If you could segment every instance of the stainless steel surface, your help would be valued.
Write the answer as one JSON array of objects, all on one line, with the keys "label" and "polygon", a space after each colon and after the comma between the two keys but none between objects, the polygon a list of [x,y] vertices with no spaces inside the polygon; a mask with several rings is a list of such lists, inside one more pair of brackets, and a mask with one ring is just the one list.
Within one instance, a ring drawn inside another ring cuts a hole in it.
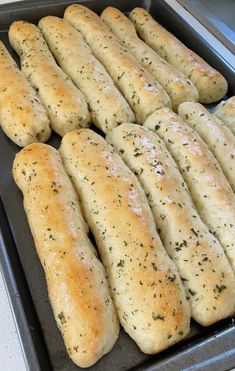
[{"label": "stainless steel surface", "polygon": [[220,40],[234,53],[235,51],[235,22],[234,18],[235,14],[235,1],[233,0],[177,0],[199,20]]}]

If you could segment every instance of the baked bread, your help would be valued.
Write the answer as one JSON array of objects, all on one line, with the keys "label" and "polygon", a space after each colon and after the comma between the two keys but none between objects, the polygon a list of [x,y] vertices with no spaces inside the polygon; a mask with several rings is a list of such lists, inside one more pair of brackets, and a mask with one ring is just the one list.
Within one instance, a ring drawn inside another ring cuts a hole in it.
[{"label": "baked bread", "polygon": [[30,23],[22,21],[17,21],[12,23],[9,30],[9,38],[11,45],[20,57],[21,61],[21,67],[22,71],[29,80],[31,84],[37,91],[50,119],[51,125],[54,131],[58,134],[62,136],[67,132],[76,128],[89,126],[90,117],[87,104],[83,95],[74,85],[69,78],[57,65],[39,29],[34,25]]},{"label": "baked bread", "polygon": [[63,139],[60,151],[66,170],[71,178],[81,201],[85,217],[94,236],[103,262],[106,268],[114,301],[121,323],[125,330],[133,339],[144,353],[150,354],[159,352],[185,337],[189,330],[189,309],[184,290],[174,263],[167,255],[157,234],[153,217],[143,190],[133,173],[129,170],[121,159],[102,137],[88,129],[81,129],[67,134]]},{"label": "baked bread", "polygon": [[179,169],[187,184],[192,198],[200,216],[209,229],[219,240],[223,247],[234,272],[235,272],[235,196],[220,166],[208,147],[202,140],[198,134],[191,128],[177,115],[169,109],[165,108],[157,111],[148,118],[144,125],[153,130],[163,139],[169,151],[178,165]]},{"label": "baked bread", "polygon": [[31,144],[17,154],[14,162],[13,171],[14,178],[24,197],[24,206],[37,251],[46,276],[49,297],[57,324],[63,337],[69,355],[74,363],[82,367],[87,367],[92,365],[106,353],[110,351],[118,337],[119,327],[112,300],[110,296],[104,268],[98,258],[92,245],[87,236],[87,226],[81,214],[78,198],[69,178],[64,169],[58,152],[52,147],[42,144]]},{"label": "baked bread", "polygon": [[232,187],[233,191],[235,191],[235,139],[232,133],[221,121],[208,111],[205,107],[198,103],[186,102],[179,106],[179,114],[185,122],[197,132],[203,140],[208,146],[216,158],[225,174]]},{"label": "baked bread", "polygon": [[202,103],[212,103],[217,101],[224,97],[228,89],[228,85],[226,80],[219,72],[214,69],[201,58],[187,47],[152,18],[150,14],[144,9],[140,8],[136,8],[130,13],[129,17],[142,39],[149,45],[163,58],[188,77],[194,84],[198,90],[199,94],[199,101]]},{"label": "baked bread", "polygon": [[149,114],[158,108],[166,106],[171,106],[171,102],[169,96],[156,79],[140,66],[119,40],[108,28],[98,16],[91,10],[79,4],[75,4],[69,6],[65,11],[64,18],[71,23],[73,27],[82,33],[86,41],[91,48],[95,56],[104,66],[134,111],[137,123],[142,124]]},{"label": "baked bread", "polygon": [[235,96],[232,97],[225,101],[223,101],[216,106],[214,112],[213,112],[215,116],[221,120],[233,133],[235,136]]},{"label": "baked bread", "polygon": [[0,121],[0,125],[7,136],[15,143],[19,146],[23,147],[31,143],[38,142],[43,142],[47,141],[51,134],[51,131],[48,118],[46,112],[43,107],[35,92],[19,69],[2,42],[0,40]]},{"label": "baked bread", "polygon": [[104,22],[119,39],[121,40],[128,50],[135,58],[148,72],[152,74],[167,92],[171,99],[173,111],[177,111],[180,104],[186,101],[198,101],[199,97],[198,91],[192,82],[185,76],[162,58],[138,37],[134,26],[126,16],[117,9],[112,7],[108,7],[101,13],[101,18]]},{"label": "baked bread", "polygon": [[144,189],[149,201],[161,239],[169,256],[173,259],[178,269],[190,303],[192,317],[203,326],[207,326],[235,313],[235,278],[222,247],[218,241],[209,231],[200,218],[193,204],[187,188],[176,164],[167,149],[163,141],[149,129],[133,124],[125,123],[114,129],[106,136],[106,140],[113,145],[122,157],[127,165],[138,177]]},{"label": "baked bread", "polygon": [[115,86],[112,80],[105,69],[92,53],[89,47],[85,42],[81,33],[75,30],[67,21],[57,17],[49,16],[40,20],[39,27],[42,33],[57,61],[66,74],[71,78],[74,83],[84,94],[89,104],[91,112],[92,122],[105,133],[122,122],[135,122],[135,117],[128,104]]}]

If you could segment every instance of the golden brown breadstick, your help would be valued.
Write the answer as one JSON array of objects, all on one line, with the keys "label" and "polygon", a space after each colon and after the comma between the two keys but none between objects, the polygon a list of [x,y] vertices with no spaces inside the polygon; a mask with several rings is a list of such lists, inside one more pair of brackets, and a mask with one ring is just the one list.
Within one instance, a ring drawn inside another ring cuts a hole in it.
[{"label": "golden brown breadstick", "polygon": [[219,240],[225,251],[234,272],[235,272],[235,196],[220,166],[206,144],[202,140],[198,134],[183,121],[181,117],[177,115],[169,109],[165,108],[157,111],[148,118],[144,125],[155,131],[164,141],[168,149],[175,160],[188,186],[192,198],[202,219],[209,228],[209,229]]},{"label": "golden brown breadstick", "polygon": [[232,187],[233,191],[235,191],[235,139],[232,133],[221,121],[208,111],[205,107],[198,103],[186,102],[179,106],[179,114],[185,122],[197,132],[208,146],[216,158],[225,174]]},{"label": "golden brown breadstick", "polygon": [[135,122],[135,117],[128,104],[115,86],[111,78],[98,60],[93,55],[89,47],[85,42],[80,32],[76,30],[65,20],[53,16],[49,16],[40,20],[39,27],[57,61],[61,67],[73,81],[78,88],[83,92],[89,104],[93,123],[105,133],[122,122]]},{"label": "golden brown breadstick", "polygon": [[115,83],[121,91],[135,113],[137,122],[141,125],[150,113],[159,108],[166,106],[171,106],[170,98],[166,92],[153,76],[143,69],[129,53],[119,40],[93,11],[79,4],[69,5],[65,12],[64,18],[70,22],[72,26],[82,33],[86,41],[91,48],[97,59],[102,63],[113,79]]},{"label": "golden brown breadstick", "polygon": [[2,42],[0,40],[0,124],[3,130],[8,137],[19,146],[22,147],[34,142],[45,142],[50,137],[51,131],[48,118],[44,109],[35,92],[19,69]]},{"label": "golden brown breadstick", "polygon": [[216,106],[214,111],[214,115],[222,121],[233,133],[235,136],[235,96],[232,97],[225,101],[223,101],[218,105]]},{"label": "golden brown breadstick", "polygon": [[167,252],[176,264],[187,293],[191,308],[191,316],[202,325],[207,326],[233,314],[235,310],[235,277],[221,245],[201,220],[193,204],[187,188],[176,164],[167,149],[163,141],[155,134],[147,128],[141,127],[135,124],[126,123],[112,130],[105,138],[117,149],[127,165],[138,177],[148,197],[159,233]]},{"label": "golden brown breadstick", "polygon": [[112,7],[108,7],[101,13],[101,18],[104,22],[111,30],[124,44],[130,52],[143,67],[154,76],[167,92],[171,99],[173,108],[176,112],[180,104],[186,101],[198,101],[199,97],[198,91],[192,82],[185,76],[162,58],[152,49],[139,38],[133,25],[128,18],[117,9]]},{"label": "golden brown breadstick", "polygon": [[34,144],[28,146],[16,155],[13,170],[14,178],[24,197],[24,206],[37,251],[39,257],[45,273],[49,297],[57,324],[63,337],[69,355],[76,364],[82,367],[87,367],[93,364],[113,347],[118,335],[119,327],[114,308],[109,292],[104,269],[96,254],[92,245],[87,236],[87,227],[81,214],[78,198],[69,178],[64,169],[58,152],[51,146],[40,144]]},{"label": "golden brown breadstick", "polygon": [[141,8],[136,8],[130,13],[129,17],[142,39],[156,51],[159,55],[192,80],[199,92],[199,101],[202,103],[213,103],[223,98],[227,91],[228,85],[224,77],[219,72],[214,69],[195,53],[188,48],[173,35],[155,21],[147,11]]},{"label": "golden brown breadstick", "polygon": [[9,30],[9,39],[13,48],[20,57],[22,71],[26,76],[34,88],[36,88],[43,104],[48,114],[53,130],[57,133],[62,136],[67,132],[76,128],[88,126],[90,119],[87,103],[83,95],[74,85],[69,78],[57,65],[39,29],[34,25],[30,23],[22,21],[17,21],[12,23]]},{"label": "golden brown breadstick", "polygon": [[106,268],[108,275],[114,301],[122,324],[125,330],[136,342],[142,351],[149,354],[158,352],[166,348],[183,338],[189,332],[189,309],[184,290],[174,263],[167,255],[157,234],[153,217],[143,190],[134,175],[127,167],[111,146],[108,145],[102,137],[88,129],[82,129],[67,134],[63,139],[60,151],[65,167],[73,182],[81,200],[86,219],[96,240],[102,260]]}]

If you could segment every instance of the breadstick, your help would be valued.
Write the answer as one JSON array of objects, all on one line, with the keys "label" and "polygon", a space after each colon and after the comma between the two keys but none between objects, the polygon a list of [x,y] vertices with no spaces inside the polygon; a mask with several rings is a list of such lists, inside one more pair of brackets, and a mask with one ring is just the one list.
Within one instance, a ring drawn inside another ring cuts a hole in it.
[{"label": "breadstick", "polygon": [[232,97],[225,101],[223,101],[218,105],[216,106],[214,111],[214,115],[222,121],[233,133],[235,136],[235,96]]},{"label": "breadstick", "polygon": [[75,28],[82,33],[86,41],[91,48],[94,54],[104,66],[130,105],[136,115],[136,119],[139,124],[143,124],[148,115],[158,108],[166,106],[171,106],[171,102],[169,96],[155,78],[140,66],[114,34],[110,32],[108,28],[94,12],[87,8],[79,4],[75,4],[69,6],[66,10],[64,16],[72,25]]},{"label": "breadstick", "polygon": [[106,142],[102,137],[88,129],[82,129],[67,134],[63,139],[60,151],[65,167],[73,182],[81,200],[86,219],[95,238],[100,254],[108,275],[113,297],[121,323],[125,330],[134,340],[143,352],[150,354],[158,352],[166,348],[185,337],[189,330],[189,308],[185,296],[184,290],[174,263],[167,255],[157,234],[153,217],[149,208],[145,194],[133,173],[126,166],[122,160]]},{"label": "breadstick", "polygon": [[10,55],[2,42],[0,40],[0,124],[4,132],[11,140],[19,146],[22,147],[34,142],[45,142],[50,136],[51,132],[48,118],[44,109],[35,92],[21,72],[18,68],[15,62]]},{"label": "breadstick", "polygon": [[167,149],[163,141],[149,129],[133,124],[126,123],[112,130],[105,138],[111,143],[120,154],[129,168],[137,175],[148,197],[160,236],[168,254],[175,262],[186,290],[191,307],[191,313],[193,318],[202,325],[207,326],[235,313],[235,278],[222,247],[201,220],[193,204],[186,186],[176,164]]},{"label": "breadstick", "polygon": [[227,81],[225,79],[222,75],[208,64],[200,57],[188,48],[172,34],[155,21],[147,11],[141,8],[136,8],[130,13],[129,17],[142,39],[156,51],[159,55],[170,63],[189,78],[190,78],[198,90],[199,94],[199,101],[202,103],[213,103],[223,98],[227,91],[228,87]]},{"label": "breadstick", "polygon": [[119,327],[114,308],[109,292],[104,269],[94,252],[94,248],[87,236],[87,227],[81,214],[78,198],[69,178],[64,169],[58,152],[51,146],[40,144],[34,144],[28,146],[16,155],[13,170],[14,178],[24,197],[24,207],[26,212],[38,255],[45,273],[49,297],[57,324],[63,337],[69,355],[74,363],[82,367],[87,367],[93,364],[113,347],[118,335]]},{"label": "breadstick", "polygon": [[157,111],[147,119],[144,125],[153,130],[163,139],[167,147],[177,164],[188,186],[191,196],[204,223],[208,225],[209,229],[219,240],[223,247],[234,272],[235,272],[235,196],[220,166],[206,144],[202,140],[198,134],[192,129],[177,115],[168,109],[162,109]]},{"label": "breadstick", "polygon": [[232,187],[233,191],[235,191],[235,139],[231,131],[217,118],[212,114],[204,107],[198,103],[185,102],[179,106],[179,114],[186,123],[196,131],[207,145],[216,158],[225,174]]},{"label": "breadstick", "polygon": [[133,25],[128,18],[117,9],[108,6],[101,14],[101,18],[104,22],[118,38],[122,41],[129,51],[135,58],[148,72],[152,74],[167,92],[171,99],[173,110],[177,111],[180,104],[186,101],[198,101],[199,97],[198,91],[192,82],[185,76],[162,58],[152,49],[139,38]]},{"label": "breadstick", "polygon": [[89,104],[91,110],[92,122],[105,133],[122,122],[135,122],[134,115],[128,104],[115,86],[112,80],[100,62],[95,58],[87,44],[85,42],[80,32],[76,31],[68,22],[57,17],[49,16],[40,20],[39,27],[51,50],[60,66],[76,85],[84,94]]},{"label": "breadstick", "polygon": [[53,130],[58,134],[62,136],[67,132],[76,128],[89,126],[90,117],[86,101],[82,93],[76,88],[68,77],[57,65],[40,31],[35,25],[22,21],[17,21],[12,23],[9,30],[9,38],[11,45],[20,57],[22,71],[29,80],[33,87],[37,90],[43,104],[48,114]]}]

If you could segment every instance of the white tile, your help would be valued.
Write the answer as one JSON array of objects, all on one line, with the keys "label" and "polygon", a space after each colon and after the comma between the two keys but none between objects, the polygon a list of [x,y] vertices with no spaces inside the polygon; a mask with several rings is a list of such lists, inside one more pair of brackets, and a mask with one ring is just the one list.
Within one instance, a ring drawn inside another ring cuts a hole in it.
[{"label": "white tile", "polygon": [[1,371],[26,371],[26,368],[24,360],[22,351],[18,337],[15,324],[8,299],[7,293],[4,285],[1,272],[0,273],[0,367]]}]

